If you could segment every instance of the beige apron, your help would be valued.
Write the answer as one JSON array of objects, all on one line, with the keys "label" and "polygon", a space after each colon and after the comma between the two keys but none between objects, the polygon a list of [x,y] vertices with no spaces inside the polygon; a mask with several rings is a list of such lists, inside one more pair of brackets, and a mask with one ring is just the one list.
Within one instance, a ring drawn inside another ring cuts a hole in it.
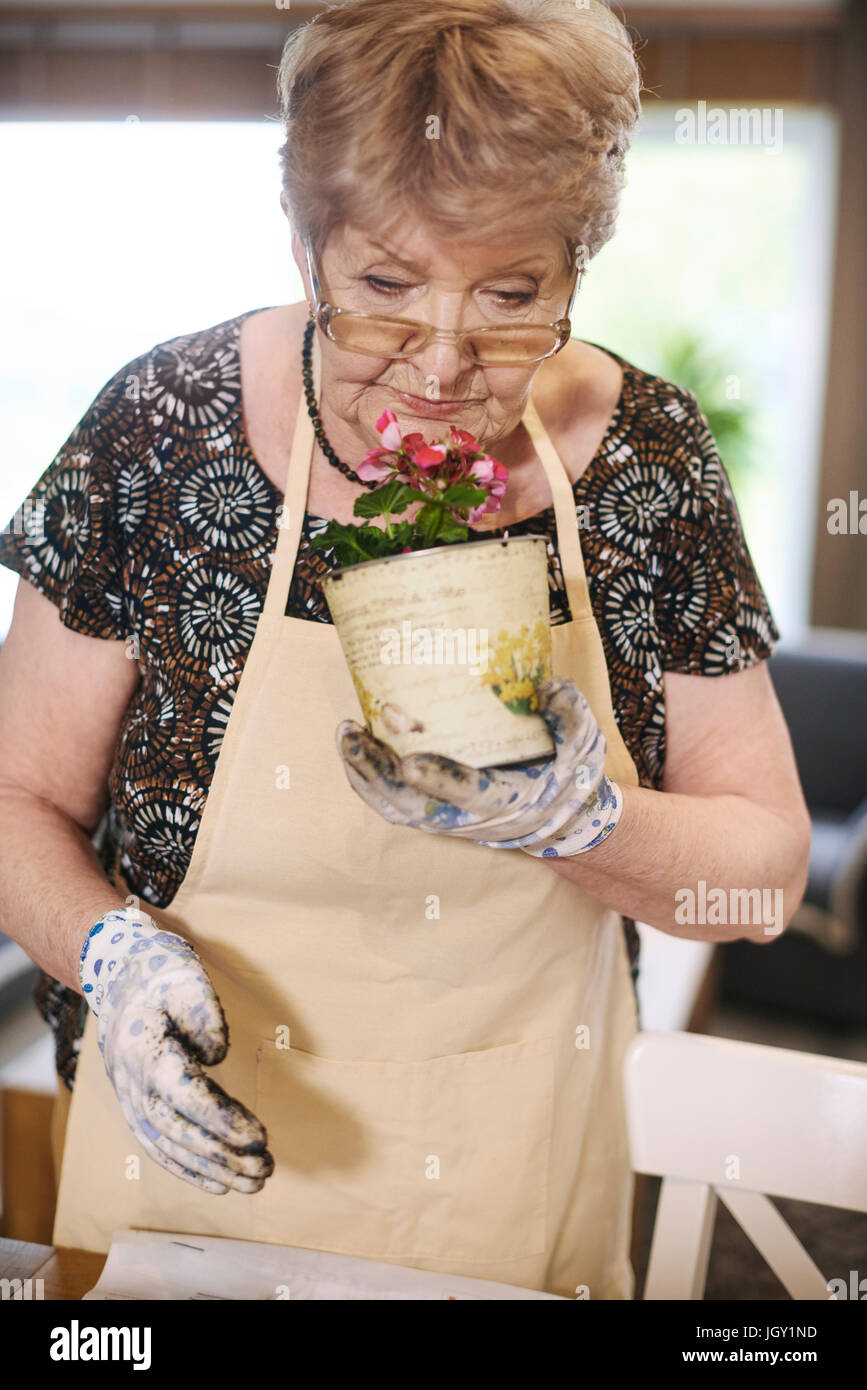
[{"label": "beige apron", "polygon": [[[143,1153],[124,1119],[96,1047],[95,1019],[88,1013],[69,1115],[54,1236],[55,1244],[106,1252],[114,1229],[130,1227],[223,1236],[312,1248],[498,1281],[572,1297],[584,1285],[593,1299],[630,1299],[634,1293],[629,1251],[632,1191],[621,1077],[623,1053],[638,1025],[621,917],[537,858],[393,825],[379,817],[349,786],[334,740],[339,720],[359,717],[356,695],[333,624],[284,616],[306,502],[313,445],[312,424],[303,405],[297,418],[286,491],[287,523],[280,529],[265,604],[240,682],[187,875],[171,905],[153,914],[196,946],[222,1001],[230,1029],[230,1053],[210,1075],[262,1119],[277,1167],[260,1194],[209,1195],[170,1175]],[[551,485],[571,622],[552,628],[554,673],[575,678],[607,735],[607,773],[622,784],[637,784],[637,775],[613,717],[606,665],[583,568],[574,499],[568,476],[530,400],[523,418]],[[317,343],[314,360],[318,393],[321,368]]]}]

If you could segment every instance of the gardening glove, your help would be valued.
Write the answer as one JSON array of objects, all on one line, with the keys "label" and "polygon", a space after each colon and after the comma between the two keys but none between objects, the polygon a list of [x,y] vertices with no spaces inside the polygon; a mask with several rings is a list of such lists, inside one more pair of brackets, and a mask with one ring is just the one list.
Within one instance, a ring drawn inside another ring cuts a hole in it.
[{"label": "gardening glove", "polygon": [[127,1122],[147,1154],[167,1171],[210,1193],[259,1192],[274,1166],[264,1127],[242,1103],[232,1098],[202,1070],[223,1060],[228,1050],[228,1029],[220,1001],[195,950],[179,936],[161,930],[151,916],[131,909],[110,911],[91,929],[83,945],[79,969],[84,996],[97,1020],[98,1047]]},{"label": "gardening glove", "polygon": [[337,744],[350,784],[372,809],[389,821],[435,833],[461,837],[495,849],[520,849],[536,857],[563,857],[580,854],[596,846],[616,828],[623,806],[619,786],[604,775],[606,740],[577,684],[567,678],[548,678],[537,686],[538,711],[548,726],[556,746],[555,756],[512,767],[477,769],[437,754],[421,752],[401,758],[355,721],[343,720],[337,728]]}]

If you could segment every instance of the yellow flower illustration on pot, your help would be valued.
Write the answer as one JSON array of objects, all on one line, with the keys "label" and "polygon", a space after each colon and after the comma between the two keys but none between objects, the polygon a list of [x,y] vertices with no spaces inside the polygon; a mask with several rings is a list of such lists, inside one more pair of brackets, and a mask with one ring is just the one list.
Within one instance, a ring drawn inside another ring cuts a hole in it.
[{"label": "yellow flower illustration on pot", "polygon": [[518,634],[513,634],[504,629],[499,632],[493,654],[487,670],[481,677],[482,683],[490,686],[493,692],[514,714],[534,713],[538,707],[536,688],[540,681],[551,674],[551,648],[550,629],[547,623],[539,619],[534,625],[531,631],[525,623]]},{"label": "yellow flower illustration on pot", "polygon": [[368,728],[372,729],[372,721],[374,717],[379,717],[381,702],[375,698],[356,673],[350,672],[356,690],[363,718]]}]

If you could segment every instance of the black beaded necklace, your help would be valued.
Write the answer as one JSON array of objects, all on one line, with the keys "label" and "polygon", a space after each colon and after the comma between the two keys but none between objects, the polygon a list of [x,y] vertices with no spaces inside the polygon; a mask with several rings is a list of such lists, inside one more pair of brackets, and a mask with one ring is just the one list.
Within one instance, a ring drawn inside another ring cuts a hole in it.
[{"label": "black beaded necklace", "polygon": [[317,405],[313,379],[312,350],[315,322],[311,317],[305,329],[302,351],[302,377],[308,412],[313,423],[315,435],[323,453],[330,463],[350,479],[368,489],[372,489],[381,485],[376,481],[366,481],[359,478],[356,472],[337,456],[327,439]]}]

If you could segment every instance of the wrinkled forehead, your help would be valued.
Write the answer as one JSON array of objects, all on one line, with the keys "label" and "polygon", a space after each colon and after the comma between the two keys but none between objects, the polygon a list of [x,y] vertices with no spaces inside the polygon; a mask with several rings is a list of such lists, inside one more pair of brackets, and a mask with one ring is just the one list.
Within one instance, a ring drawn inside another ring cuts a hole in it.
[{"label": "wrinkled forehead", "polygon": [[526,273],[539,280],[556,277],[572,269],[575,263],[575,254],[562,237],[549,229],[522,226],[507,234],[500,233],[494,238],[480,237],[476,228],[468,228],[465,236],[457,237],[433,226],[428,218],[406,214],[382,226],[370,227],[345,223],[331,230],[317,259],[334,267],[357,267],[388,263],[425,278],[433,276],[450,280],[471,282],[490,274]]}]

